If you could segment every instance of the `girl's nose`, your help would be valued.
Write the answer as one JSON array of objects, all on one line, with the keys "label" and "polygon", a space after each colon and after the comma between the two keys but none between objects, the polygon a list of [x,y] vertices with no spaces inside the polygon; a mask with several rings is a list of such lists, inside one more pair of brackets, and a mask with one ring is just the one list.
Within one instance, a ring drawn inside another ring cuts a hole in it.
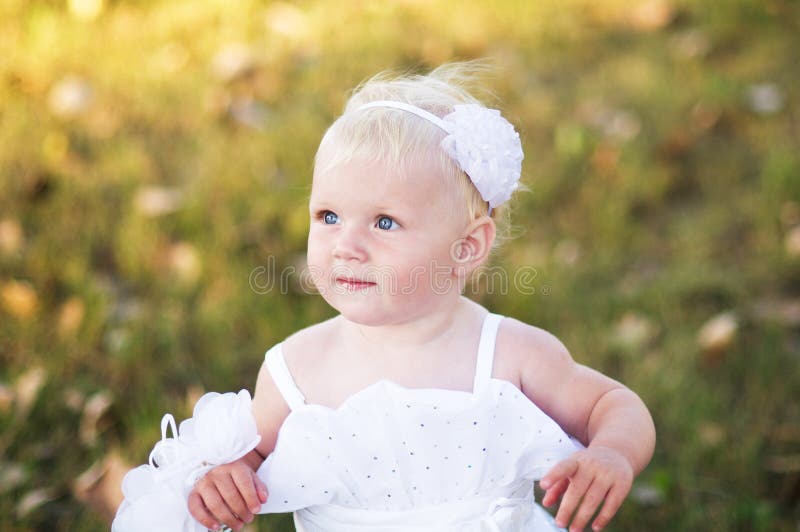
[{"label": "girl's nose", "polygon": [[366,258],[366,251],[363,244],[364,240],[364,234],[355,227],[347,227],[345,224],[339,231],[335,241],[332,253],[335,258],[348,261],[354,260],[361,261]]}]

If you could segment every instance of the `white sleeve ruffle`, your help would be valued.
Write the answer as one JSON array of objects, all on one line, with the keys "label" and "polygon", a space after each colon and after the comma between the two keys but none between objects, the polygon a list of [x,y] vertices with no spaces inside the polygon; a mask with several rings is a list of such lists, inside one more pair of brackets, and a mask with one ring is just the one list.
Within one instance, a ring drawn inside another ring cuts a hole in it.
[{"label": "white sleeve ruffle", "polygon": [[[200,398],[194,408],[193,417],[182,422],[178,431],[173,416],[167,413],[161,420],[162,437],[150,453],[149,464],[142,465],[128,472],[122,481],[123,501],[112,524],[112,532],[139,532],[144,530],[170,532],[205,532],[206,528],[190,516],[187,503],[188,497],[196,481],[214,467],[237,460],[255,448],[261,439],[251,409],[251,397],[248,391],[243,390],[238,393],[208,393]],[[167,428],[172,428],[173,437],[167,438]]]}]

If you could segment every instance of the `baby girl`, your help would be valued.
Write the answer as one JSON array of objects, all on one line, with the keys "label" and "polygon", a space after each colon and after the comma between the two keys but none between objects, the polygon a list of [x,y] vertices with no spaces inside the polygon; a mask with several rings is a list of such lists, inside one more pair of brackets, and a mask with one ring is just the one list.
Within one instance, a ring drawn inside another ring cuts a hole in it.
[{"label": "baby girl", "polygon": [[[610,522],[653,453],[656,433],[649,412],[636,394],[616,381],[574,361],[559,339],[540,328],[492,313],[462,295],[471,274],[488,260],[520,176],[522,152],[518,133],[497,111],[484,107],[464,88],[473,76],[470,63],[444,65],[427,75],[399,76],[379,75],[360,86],[323,137],[316,156],[309,206],[308,271],[319,293],[339,314],[295,333],[268,350],[251,401],[248,393],[205,396],[175,438],[165,437],[171,415],[162,423],[164,435],[147,464],[129,473],[123,486],[126,496],[113,528],[122,532],[146,525],[166,530],[240,529],[260,513],[294,512],[295,527],[303,532],[516,530],[601,529]],[[560,503],[554,518],[534,501],[534,481],[544,490],[543,507]],[[160,528],[165,519],[176,524]]]}]

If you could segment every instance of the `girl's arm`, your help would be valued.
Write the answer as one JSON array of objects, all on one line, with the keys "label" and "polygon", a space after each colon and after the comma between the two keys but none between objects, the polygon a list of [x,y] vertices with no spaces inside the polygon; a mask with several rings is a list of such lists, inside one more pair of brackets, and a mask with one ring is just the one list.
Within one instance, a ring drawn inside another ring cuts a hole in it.
[{"label": "girl's arm", "polygon": [[251,522],[263,503],[267,500],[268,492],[266,487],[255,472],[274,448],[280,426],[288,415],[289,409],[271,377],[265,363],[259,373],[252,405],[252,409],[261,439],[258,446],[249,453],[237,461],[214,468],[198,481],[188,499],[189,509],[192,516],[209,529],[215,530],[223,523],[234,530],[240,530],[247,523]]},{"label": "girl's arm", "polygon": [[655,428],[648,410],[638,395],[627,388],[621,386],[603,394],[592,407],[587,429],[588,440],[591,446],[600,446],[612,448],[627,458],[632,467],[634,475],[638,475],[648,464],[653,454],[655,443]]},{"label": "girl's arm", "polygon": [[540,486],[547,491],[542,504],[549,506],[563,496],[556,520],[560,527],[571,522],[570,530],[583,530],[601,503],[603,507],[591,526],[598,531],[610,521],[629,492],[634,476],[643,470],[652,456],[655,443],[655,428],[649,412],[639,397],[621,384],[591,369],[574,362],[563,344],[547,332],[514,320],[505,320],[498,339],[498,351],[512,357],[519,369],[520,385],[523,393],[568,432],[580,440],[587,447],[554,466],[541,480]]}]

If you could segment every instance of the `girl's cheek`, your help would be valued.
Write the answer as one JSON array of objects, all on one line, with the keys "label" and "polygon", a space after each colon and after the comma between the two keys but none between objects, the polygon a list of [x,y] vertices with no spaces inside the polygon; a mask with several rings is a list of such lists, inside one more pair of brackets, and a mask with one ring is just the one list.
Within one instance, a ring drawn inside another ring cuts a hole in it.
[{"label": "girl's cheek", "polygon": [[430,272],[426,266],[421,264],[403,267],[397,271],[397,284],[402,295],[410,295],[418,293],[422,290],[427,289],[431,282]]}]

